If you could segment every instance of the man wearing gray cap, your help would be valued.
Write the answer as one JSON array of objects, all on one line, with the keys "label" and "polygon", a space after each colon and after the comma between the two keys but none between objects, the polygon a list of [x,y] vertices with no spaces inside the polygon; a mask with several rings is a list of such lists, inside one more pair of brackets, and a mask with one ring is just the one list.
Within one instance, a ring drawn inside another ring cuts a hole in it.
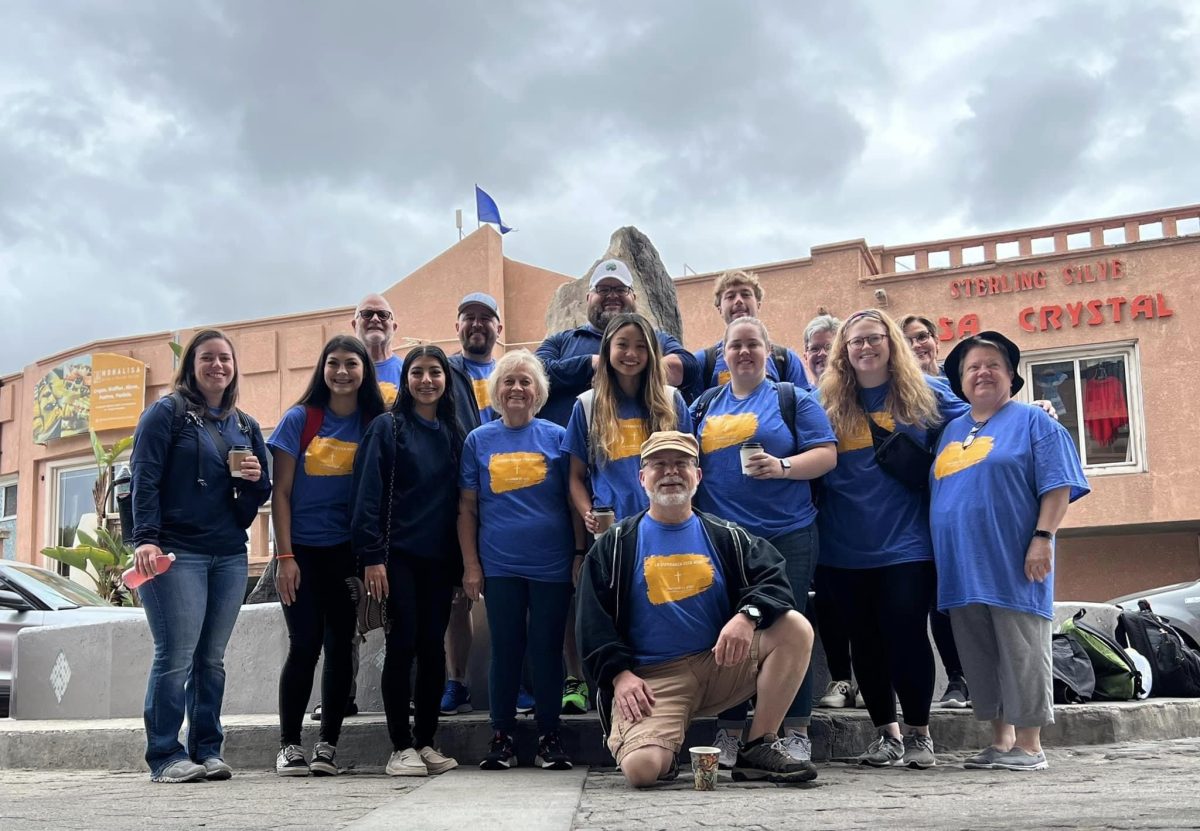
[{"label": "man wearing gray cap", "polygon": [[[465,295],[460,302],[455,326],[462,350],[449,358],[457,418],[464,434],[498,417],[488,398],[487,384],[495,365],[493,351],[503,327],[500,321],[498,303],[492,296],[481,291]],[[445,639],[446,665],[446,683],[440,706],[441,715],[451,715],[473,711],[470,690],[466,682],[467,665],[473,641],[472,604],[461,588],[455,588]]]},{"label": "man wearing gray cap", "polygon": [[776,735],[806,672],[814,637],[812,627],[795,607],[782,555],[769,543],[733,523],[693,510],[692,500],[701,479],[698,440],[687,432],[654,432],[641,446],[640,482],[650,499],[649,511],[624,519],[604,533],[590,549],[579,577],[577,635],[589,680],[593,684],[609,747],[629,784],[639,788],[676,776],[678,755],[692,717],[714,714],[757,695],[756,711],[745,744],[739,747],[732,778],[797,784],[817,777],[812,761],[792,759]]},{"label": "man wearing gray cap", "polygon": [[[587,325],[553,334],[546,338],[536,352],[543,364],[551,383],[550,398],[538,415],[565,427],[568,422],[577,396],[590,388],[595,369],[599,361],[598,353],[604,329],[608,321],[617,314],[637,311],[633,278],[626,264],[616,259],[609,259],[597,264],[590,277],[587,298]],[[656,334],[662,349],[669,385],[689,390],[699,377],[699,366],[694,357],[675,337],[660,330]]]}]

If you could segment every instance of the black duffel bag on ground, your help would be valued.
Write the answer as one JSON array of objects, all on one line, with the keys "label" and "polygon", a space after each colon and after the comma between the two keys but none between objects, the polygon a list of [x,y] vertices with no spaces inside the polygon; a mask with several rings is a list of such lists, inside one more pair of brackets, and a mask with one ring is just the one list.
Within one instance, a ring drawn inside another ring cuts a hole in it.
[{"label": "black duffel bag on ground", "polygon": [[1153,673],[1153,682],[1150,694],[1156,697],[1200,697],[1200,653],[1189,646],[1180,633],[1168,620],[1154,613],[1148,600],[1138,600],[1138,611],[1122,611],[1119,617],[1116,632],[1118,642],[1129,646],[1141,654],[1150,662]]},{"label": "black duffel bag on ground", "polygon": [[1054,702],[1060,704],[1087,703],[1093,698],[1096,680],[1095,673],[1087,652],[1079,642],[1068,634],[1057,633],[1052,636],[1052,665]]}]

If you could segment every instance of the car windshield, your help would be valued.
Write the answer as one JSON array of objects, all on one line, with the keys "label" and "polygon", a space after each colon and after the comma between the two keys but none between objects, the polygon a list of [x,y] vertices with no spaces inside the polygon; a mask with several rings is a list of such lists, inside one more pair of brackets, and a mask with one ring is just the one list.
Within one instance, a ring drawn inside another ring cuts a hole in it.
[{"label": "car windshield", "polygon": [[6,577],[25,591],[35,595],[44,603],[53,609],[61,609],[82,606],[104,606],[111,605],[93,591],[79,584],[47,570],[29,566],[23,566],[10,563],[4,571]]}]

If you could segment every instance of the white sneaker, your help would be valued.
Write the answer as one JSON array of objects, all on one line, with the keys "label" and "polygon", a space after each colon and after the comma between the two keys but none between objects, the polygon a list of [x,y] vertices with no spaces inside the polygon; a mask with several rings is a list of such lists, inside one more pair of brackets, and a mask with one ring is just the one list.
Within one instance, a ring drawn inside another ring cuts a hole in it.
[{"label": "white sneaker", "polygon": [[426,746],[421,748],[417,751],[420,758],[430,775],[437,775],[453,769],[458,766],[458,762],[454,759],[444,755],[430,746]]},{"label": "white sneaker", "polygon": [[385,769],[386,774],[390,776],[412,776],[423,777],[428,775],[429,771],[421,756],[416,749],[406,748],[402,750],[393,752],[390,757]]},{"label": "white sneaker", "polygon": [[839,709],[853,706],[857,689],[851,680],[830,681],[825,692],[819,700],[817,707]]},{"label": "white sneaker", "polygon": [[794,761],[811,761],[811,756],[812,744],[809,737],[794,730],[789,730],[787,735],[783,742],[783,748]]},{"label": "white sneaker", "polygon": [[726,729],[722,728],[717,731],[714,740],[713,745],[720,749],[719,768],[724,769],[731,769],[736,764],[738,752],[740,748],[740,740],[728,733]]}]

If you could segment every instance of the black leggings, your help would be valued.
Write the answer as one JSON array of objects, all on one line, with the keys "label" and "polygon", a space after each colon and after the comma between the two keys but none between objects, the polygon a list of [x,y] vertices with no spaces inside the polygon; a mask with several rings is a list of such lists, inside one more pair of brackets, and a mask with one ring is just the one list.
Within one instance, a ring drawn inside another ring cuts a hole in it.
[{"label": "black leggings", "polygon": [[321,682],[322,710],[320,740],[337,745],[352,680],[351,643],[356,624],[355,613],[345,579],[353,573],[354,559],[349,542],[333,546],[311,546],[293,544],[294,561],[300,570],[300,584],[293,604],[282,607],[289,636],[289,650],[281,672],[279,687],[279,708],[282,745],[301,744],[302,722],[312,690],[315,667],[323,646],[325,655]]},{"label": "black leggings", "polygon": [[934,683],[934,662],[927,632],[927,618],[934,596],[936,580],[933,561],[920,561],[868,569],[826,568],[822,574],[849,627],[854,672],[874,725],[878,727],[897,721],[894,693],[899,697],[906,724],[913,727],[928,726]]},{"label": "black leggings", "polygon": [[[385,660],[382,672],[381,688],[390,739],[396,752],[411,747],[419,748],[432,745],[438,722],[440,702],[445,682],[445,662],[444,639],[450,613],[453,585],[449,570],[438,561],[396,555],[393,551],[387,569],[389,586],[388,609],[390,628],[386,636]],[[417,665],[415,690],[410,690],[410,677],[414,658]],[[414,721],[410,731],[409,714],[410,692],[415,708]]]},{"label": "black leggings", "polygon": [[937,651],[948,677],[964,676],[962,665],[959,657],[949,615],[936,609],[936,605],[929,613],[929,624]]},{"label": "black leggings", "polygon": [[850,636],[845,616],[837,604],[829,587],[829,578],[825,575],[829,567],[825,566],[817,566],[814,579],[815,591],[814,601],[817,627],[832,681],[847,681],[851,679]]}]

